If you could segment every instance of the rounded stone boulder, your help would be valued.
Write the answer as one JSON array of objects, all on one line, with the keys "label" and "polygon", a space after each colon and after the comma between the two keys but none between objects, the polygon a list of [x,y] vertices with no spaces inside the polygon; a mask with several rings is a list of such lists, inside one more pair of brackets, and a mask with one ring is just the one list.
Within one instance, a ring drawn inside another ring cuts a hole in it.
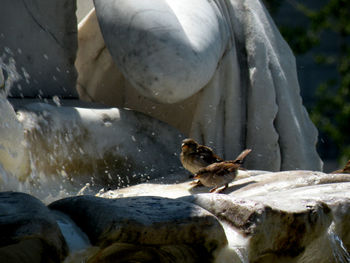
[{"label": "rounded stone boulder", "polygon": [[[165,259],[171,255],[175,258],[182,259],[181,252],[188,256],[189,260],[181,262],[197,262],[201,260],[208,262],[215,252],[227,244],[227,240],[223,229],[216,217],[200,207],[190,203],[159,197],[140,197],[108,199],[91,196],[79,196],[59,200],[50,204],[49,208],[65,213],[71,217],[75,222],[88,236],[92,244],[104,249],[99,253],[103,255],[106,251],[113,251],[114,258],[128,250],[131,257],[136,250],[144,251],[145,255],[151,255]],[[181,261],[160,261],[164,262],[179,262]]]},{"label": "rounded stone boulder", "polygon": [[40,262],[57,263],[62,261],[68,253],[66,243],[54,218],[47,207],[39,200],[25,193],[13,192],[1,192],[0,195],[0,262],[15,263],[19,262],[26,263]]},{"label": "rounded stone boulder", "polygon": [[180,198],[180,200],[191,202],[200,206],[209,211],[228,224],[239,230],[242,235],[249,238],[248,244],[247,255],[251,262],[290,262],[287,260],[296,260],[300,257],[303,257],[306,247],[324,237],[332,221],[332,215],[331,210],[327,204],[320,201],[296,202],[290,204],[289,208],[284,207],[282,200],[280,205],[277,203],[270,205],[268,201],[258,201],[246,199],[241,199],[226,195],[212,194],[201,194]]},{"label": "rounded stone boulder", "polygon": [[240,258],[240,262],[316,262],[320,263],[333,262],[340,258],[346,263],[350,257],[348,253],[350,245],[349,215],[350,207],[350,174],[329,174],[313,171],[287,171],[275,173],[249,170],[239,175],[222,194],[212,194],[207,187],[193,187],[190,182],[178,184],[142,184],[128,188],[105,192],[100,195],[109,198],[139,196],[158,196],[175,198],[179,201],[191,203],[201,207],[217,217],[224,228],[228,242],[228,247],[217,258],[218,262],[237,262],[231,260],[235,254]]}]

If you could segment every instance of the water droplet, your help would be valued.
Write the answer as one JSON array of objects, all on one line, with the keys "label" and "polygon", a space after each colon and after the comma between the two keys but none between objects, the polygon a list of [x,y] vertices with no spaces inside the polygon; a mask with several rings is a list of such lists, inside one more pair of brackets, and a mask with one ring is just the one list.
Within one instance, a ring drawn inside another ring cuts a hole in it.
[{"label": "water droplet", "polygon": [[53,102],[58,106],[61,106],[60,100],[58,96],[56,95],[52,97]]},{"label": "water droplet", "polygon": [[9,47],[4,47],[5,52],[11,55],[13,55],[13,53]]},{"label": "water droplet", "polygon": [[31,83],[30,82],[30,75],[29,74],[24,67],[21,67],[22,72],[27,84]]}]

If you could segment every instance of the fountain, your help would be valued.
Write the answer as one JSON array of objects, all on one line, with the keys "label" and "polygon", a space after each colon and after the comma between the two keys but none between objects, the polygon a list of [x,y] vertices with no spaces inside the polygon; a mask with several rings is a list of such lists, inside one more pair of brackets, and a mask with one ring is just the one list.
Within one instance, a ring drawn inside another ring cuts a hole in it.
[{"label": "fountain", "polygon": [[[350,209],[350,174],[328,174],[321,172],[321,162],[315,150],[316,131],[301,103],[293,55],[260,1],[251,0],[243,2],[227,1],[155,1],[94,0],[94,7],[80,23],[76,33],[75,0],[57,0],[56,9],[39,1],[15,3],[5,0],[0,11],[0,223],[2,238],[0,244],[0,262],[200,262],[342,262],[349,262],[350,232],[348,228]],[[221,157],[232,158],[246,146],[253,149],[239,175],[222,194],[209,194],[206,187],[193,187],[179,160],[180,144],[184,136],[194,136],[198,141],[212,146]],[[14,24],[20,15],[26,23],[24,27],[6,27],[11,20]],[[23,37],[29,41],[17,41]]]}]

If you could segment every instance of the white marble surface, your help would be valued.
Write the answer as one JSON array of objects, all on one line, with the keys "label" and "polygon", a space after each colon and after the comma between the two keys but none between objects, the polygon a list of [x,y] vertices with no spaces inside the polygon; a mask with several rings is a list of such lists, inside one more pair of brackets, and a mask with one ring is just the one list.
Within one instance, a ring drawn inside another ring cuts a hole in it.
[{"label": "white marble surface", "polygon": [[224,52],[227,42],[228,34],[226,25],[221,19],[220,13],[216,5],[212,2],[200,0],[190,1],[183,0],[177,1],[167,1],[163,0],[155,1],[146,0],[126,1],[95,1],[96,10],[103,36],[112,55],[124,74],[141,94],[160,102],[173,103],[186,99],[196,93],[209,82],[215,71],[219,60]]},{"label": "white marble surface", "polygon": [[[105,100],[114,105],[133,108],[165,121],[178,128],[188,136],[214,148],[217,154],[226,159],[232,159],[246,147],[254,150],[246,163],[248,168],[274,171],[296,169],[322,170],[322,163],[316,151],[317,131],[302,104],[296,70],[295,60],[291,50],[280,34],[274,23],[261,2],[256,0],[244,1],[195,1],[196,9],[191,5],[195,2],[173,1],[147,1],[121,1],[113,0],[103,1],[95,0],[97,15],[104,40],[116,65],[112,63],[99,36],[99,42],[93,45],[83,41],[78,43],[88,48],[77,57],[81,67],[78,69],[84,92],[83,96],[93,101]],[[95,75],[92,81],[99,85],[89,85],[89,71]],[[145,100],[143,96],[158,101],[158,105]],[[107,65],[105,73],[98,65]],[[111,78],[112,72],[118,77]]]},{"label": "white marble surface", "polygon": [[77,0],[77,8],[76,13],[78,24],[94,7],[93,0]]}]

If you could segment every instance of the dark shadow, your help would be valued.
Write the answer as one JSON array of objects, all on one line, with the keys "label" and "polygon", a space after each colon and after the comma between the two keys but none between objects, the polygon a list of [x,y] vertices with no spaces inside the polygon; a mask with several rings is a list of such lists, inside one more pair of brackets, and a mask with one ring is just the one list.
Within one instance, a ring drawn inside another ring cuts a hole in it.
[{"label": "dark shadow", "polygon": [[226,194],[230,194],[231,193],[247,186],[251,184],[258,183],[255,181],[251,181],[249,182],[248,182],[241,184],[231,186],[224,190],[222,193]]},{"label": "dark shadow", "polygon": [[194,185],[193,187],[189,189],[189,191],[192,195],[196,194],[205,193],[209,193],[210,188],[206,187],[202,185],[198,186]]},{"label": "dark shadow", "polygon": [[195,205],[188,202],[153,196],[145,196],[109,199],[92,196],[76,196],[58,200],[48,206],[51,210],[60,212],[69,216],[75,223],[88,237],[92,245],[98,246],[102,249],[109,247],[109,252],[97,255],[110,259],[102,262],[153,262],[166,263],[179,262],[194,263],[199,262],[208,263],[214,260],[213,252],[226,244],[224,231],[214,215],[210,217]]},{"label": "dark shadow", "polygon": [[[241,184],[235,185],[229,187],[220,193],[225,194],[229,194],[240,189],[245,187],[248,185],[255,183],[258,183],[255,181],[252,181]],[[192,194],[206,193],[210,193],[209,192],[211,188],[200,185],[202,186],[195,186],[188,190]]]}]

